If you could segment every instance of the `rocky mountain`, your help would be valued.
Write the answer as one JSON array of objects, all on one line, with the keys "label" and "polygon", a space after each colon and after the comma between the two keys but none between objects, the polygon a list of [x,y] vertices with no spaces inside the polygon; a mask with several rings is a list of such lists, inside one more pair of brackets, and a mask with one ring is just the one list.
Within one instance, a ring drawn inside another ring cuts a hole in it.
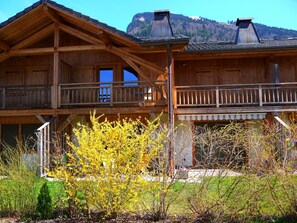
[{"label": "rocky mountain", "polygon": [[[189,37],[191,42],[198,42],[221,41],[233,41],[235,37],[236,30],[235,21],[228,21],[227,23],[219,22],[205,18],[197,16],[186,16],[179,14],[172,14],[171,12],[170,18],[172,27],[174,34],[182,34]],[[131,23],[127,26],[127,33],[134,35],[138,37],[149,37],[151,30],[154,14],[150,12],[146,12],[142,13],[139,13],[134,16]],[[267,26],[262,24],[254,23],[256,29],[261,40],[262,39],[276,39],[293,37],[297,37],[297,31],[282,28],[272,27]]]}]

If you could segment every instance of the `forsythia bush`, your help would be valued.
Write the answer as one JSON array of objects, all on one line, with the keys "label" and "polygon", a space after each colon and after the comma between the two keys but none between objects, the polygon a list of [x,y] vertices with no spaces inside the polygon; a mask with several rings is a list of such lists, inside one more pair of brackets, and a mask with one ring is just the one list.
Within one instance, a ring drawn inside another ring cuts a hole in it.
[{"label": "forsythia bush", "polygon": [[68,197],[72,202],[78,202],[80,197],[84,197],[87,207],[95,208],[106,213],[106,215],[115,214],[127,209],[137,202],[140,194],[145,187],[146,182],[145,177],[150,161],[156,157],[159,151],[163,149],[166,137],[166,133],[159,130],[159,118],[145,124],[141,123],[139,120],[135,121],[127,119],[110,122],[106,120],[101,123],[94,113],[91,117],[91,128],[86,125],[81,125],[73,131],[77,142],[68,141],[72,150],[67,155],[67,164],[56,168],[51,174],[62,181],[65,186]]}]

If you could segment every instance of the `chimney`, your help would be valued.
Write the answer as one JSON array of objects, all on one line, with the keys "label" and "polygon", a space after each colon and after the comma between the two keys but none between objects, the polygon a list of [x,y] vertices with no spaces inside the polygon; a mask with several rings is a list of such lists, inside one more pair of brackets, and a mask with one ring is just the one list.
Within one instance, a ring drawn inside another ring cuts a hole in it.
[{"label": "chimney", "polygon": [[151,37],[154,38],[169,37],[173,37],[173,35],[172,28],[170,22],[170,12],[167,10],[163,10],[165,11],[154,11],[154,19],[152,24]]},{"label": "chimney", "polygon": [[254,18],[238,18],[236,23],[237,29],[236,37],[235,40],[235,44],[255,44],[260,43],[260,41],[257,33],[253,23],[252,24],[252,19]]}]

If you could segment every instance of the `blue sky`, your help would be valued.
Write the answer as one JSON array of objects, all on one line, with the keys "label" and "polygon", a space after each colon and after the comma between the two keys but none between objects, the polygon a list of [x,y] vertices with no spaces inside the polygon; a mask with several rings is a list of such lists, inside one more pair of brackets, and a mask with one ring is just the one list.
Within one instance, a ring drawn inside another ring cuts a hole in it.
[{"label": "blue sky", "polygon": [[[107,1],[99,0],[56,0],[56,2],[80,12],[116,28],[125,31],[128,24],[131,22],[133,15],[139,12],[153,12],[154,10],[169,9],[171,12],[191,16],[200,16],[220,22],[226,22],[229,20],[235,20],[239,17],[253,17],[255,22],[267,25],[297,30],[297,0],[211,0],[111,0]],[[0,21],[1,23],[38,0],[0,0]]]}]

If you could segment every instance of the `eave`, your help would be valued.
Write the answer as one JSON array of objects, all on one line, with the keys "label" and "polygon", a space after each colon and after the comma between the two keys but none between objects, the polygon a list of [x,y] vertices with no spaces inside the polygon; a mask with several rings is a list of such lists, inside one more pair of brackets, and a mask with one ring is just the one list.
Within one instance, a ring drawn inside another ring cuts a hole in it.
[{"label": "eave", "polygon": [[259,57],[265,57],[270,56],[268,57],[287,56],[296,55],[297,53],[297,48],[270,48],[268,49],[238,50],[221,51],[217,51],[187,52],[176,52],[174,55],[175,60],[181,60],[179,61],[186,60],[208,59],[225,58],[238,58]]}]

